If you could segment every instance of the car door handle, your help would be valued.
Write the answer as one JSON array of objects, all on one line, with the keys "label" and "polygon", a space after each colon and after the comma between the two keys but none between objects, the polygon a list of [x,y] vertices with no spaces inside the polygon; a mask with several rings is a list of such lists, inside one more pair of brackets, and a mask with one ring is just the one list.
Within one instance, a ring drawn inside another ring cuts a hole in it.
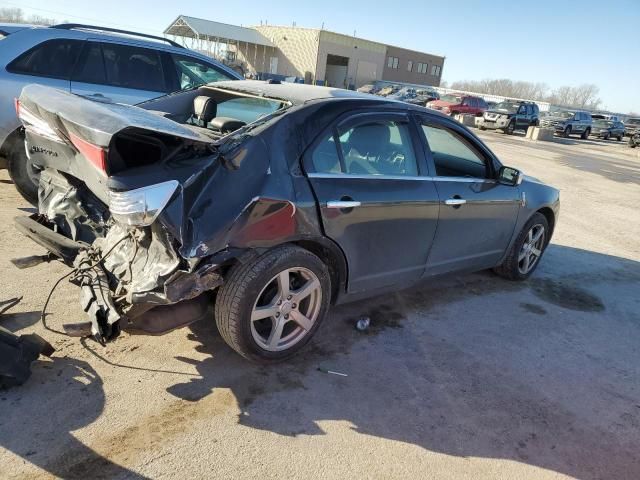
[{"label": "car door handle", "polygon": [[451,198],[445,200],[445,204],[451,206],[458,206],[466,204],[467,202],[465,199],[461,198]]},{"label": "car door handle", "polygon": [[327,204],[327,208],[336,209],[348,209],[361,206],[361,202],[357,201],[349,200],[350,201],[345,200],[342,200],[338,201],[328,201]]}]

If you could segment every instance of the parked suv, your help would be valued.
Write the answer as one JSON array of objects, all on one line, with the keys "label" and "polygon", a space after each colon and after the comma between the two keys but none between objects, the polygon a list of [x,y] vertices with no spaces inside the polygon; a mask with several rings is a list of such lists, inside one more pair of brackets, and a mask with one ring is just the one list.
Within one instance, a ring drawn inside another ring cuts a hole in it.
[{"label": "parked suv", "polygon": [[516,130],[526,130],[530,126],[537,126],[539,123],[539,109],[536,103],[530,102],[504,101],[484,113],[482,117],[476,118],[476,124],[480,130],[491,129],[500,129],[507,134],[511,134]]},{"label": "parked suv", "polygon": [[573,134],[580,134],[581,139],[587,139],[592,130],[592,119],[590,113],[583,111],[574,111],[564,110],[551,112],[539,122],[542,127],[550,127],[554,128],[556,134],[560,134],[566,138]]},{"label": "parked suv", "polygon": [[446,114],[452,115],[461,114],[470,114],[479,116],[483,114],[488,108],[487,104],[482,98],[478,97],[465,95],[450,94],[439,97],[441,99],[430,102],[426,105],[429,108],[441,111]]},{"label": "parked suv", "polygon": [[215,81],[241,78],[236,72],[210,58],[187,49],[168,39],[107,28],[75,24],[66,24],[49,27],[36,27],[28,25],[0,24],[0,36],[2,44],[0,51],[0,168],[7,168],[19,192],[34,205],[37,201],[38,171],[29,163],[24,148],[24,135],[13,104],[25,85],[33,83],[42,84],[85,96],[119,103],[134,104],[173,92]]}]

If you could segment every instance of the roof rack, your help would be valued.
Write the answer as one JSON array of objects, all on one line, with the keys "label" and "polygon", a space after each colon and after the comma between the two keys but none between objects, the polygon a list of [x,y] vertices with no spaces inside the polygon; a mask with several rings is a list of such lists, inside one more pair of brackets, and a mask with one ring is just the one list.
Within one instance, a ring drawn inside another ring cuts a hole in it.
[{"label": "roof rack", "polygon": [[66,23],[64,24],[52,25],[51,28],[64,29],[68,30],[75,29],[83,29],[116,33],[163,41],[175,47],[184,49],[185,47],[172,40],[163,37],[146,34],[124,30],[106,27],[73,23]]}]

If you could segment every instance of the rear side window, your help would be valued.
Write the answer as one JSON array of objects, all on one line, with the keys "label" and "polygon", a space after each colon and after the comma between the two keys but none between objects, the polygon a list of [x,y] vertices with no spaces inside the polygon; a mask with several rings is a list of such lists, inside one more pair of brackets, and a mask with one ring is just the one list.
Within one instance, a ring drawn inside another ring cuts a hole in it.
[{"label": "rear side window", "polygon": [[154,50],[124,45],[102,43],[102,51],[107,84],[113,86],[132,89],[162,92],[166,91],[160,55]]},{"label": "rear side window", "polygon": [[74,66],[78,58],[82,43],[81,41],[64,39],[57,39],[44,42],[34,47],[21,55],[14,60],[7,66],[7,70],[12,73],[16,73],[62,79],[69,79]]},{"label": "rear side window", "polygon": [[106,76],[102,51],[99,43],[87,43],[81,55],[77,66],[72,77],[72,81],[78,82],[102,84],[106,84]]},{"label": "rear side window", "polygon": [[311,155],[311,163],[315,172],[324,173],[343,173],[355,175],[363,175],[416,176],[418,172],[417,161],[413,150],[408,123],[403,121],[377,120],[357,124],[338,131],[337,141],[333,134],[329,135],[315,147]]}]

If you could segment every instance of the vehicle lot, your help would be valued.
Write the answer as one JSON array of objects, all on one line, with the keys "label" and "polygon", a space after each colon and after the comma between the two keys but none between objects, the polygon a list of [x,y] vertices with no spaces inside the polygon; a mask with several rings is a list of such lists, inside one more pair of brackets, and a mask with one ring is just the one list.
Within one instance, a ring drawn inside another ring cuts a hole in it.
[{"label": "vehicle lot", "polygon": [[[123,336],[105,348],[46,332],[38,322],[39,312],[51,287],[68,269],[56,263],[18,272],[8,259],[43,252],[17,235],[11,219],[29,207],[0,171],[0,300],[25,294],[23,302],[0,320],[7,329],[43,334],[58,349],[53,359],[35,363],[33,377],[23,386],[0,394],[0,478],[45,476],[139,478],[277,477],[364,478],[560,478],[640,478],[640,274],[640,153],[614,141],[559,139],[553,143],[530,143],[520,135],[480,134],[504,162],[561,189],[562,208],[558,227],[539,269],[528,283],[514,284],[487,273],[451,278],[396,294],[336,308],[303,354],[284,364],[266,368],[248,364],[226,346],[215,331],[214,323],[201,323],[163,337]],[[75,288],[62,282],[50,305],[49,323],[54,327],[82,317]],[[368,333],[357,333],[352,324],[362,314],[370,314],[373,325]],[[348,374],[346,378],[317,371],[319,366]]]}]

